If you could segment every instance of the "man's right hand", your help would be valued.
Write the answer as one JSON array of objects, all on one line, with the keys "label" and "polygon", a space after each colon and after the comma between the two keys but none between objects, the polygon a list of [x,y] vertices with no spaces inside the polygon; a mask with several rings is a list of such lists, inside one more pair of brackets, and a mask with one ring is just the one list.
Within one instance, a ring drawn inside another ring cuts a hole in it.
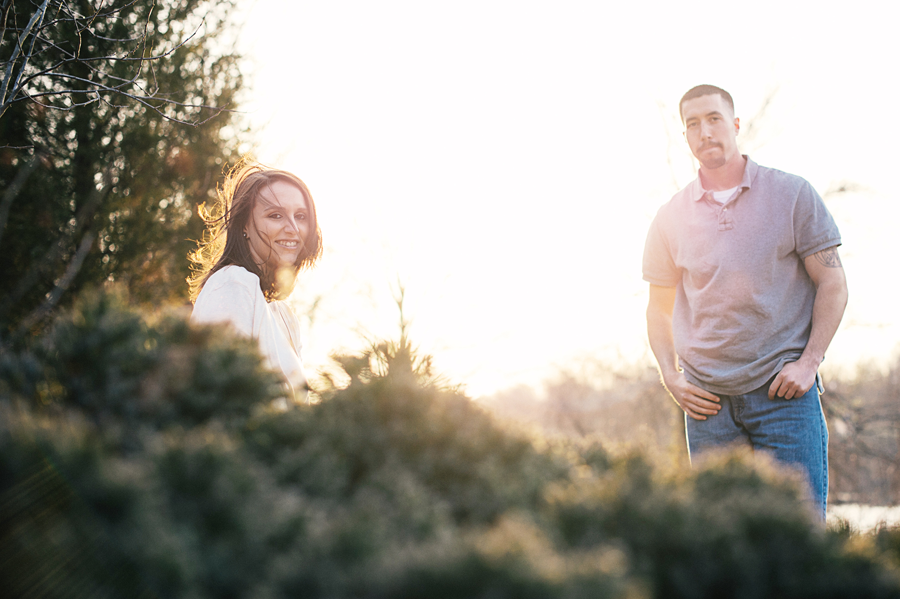
[{"label": "man's right hand", "polygon": [[696,420],[706,420],[708,416],[717,414],[721,408],[720,399],[715,395],[696,386],[689,382],[681,371],[677,371],[664,377],[664,384],[674,400],[688,416]]},{"label": "man's right hand", "polygon": [[678,366],[678,359],[675,351],[672,324],[672,317],[676,295],[676,288],[659,286],[651,284],[647,312],[648,336],[651,348],[658,362],[665,386],[675,401],[687,415],[696,420],[705,420],[707,416],[717,414],[721,407],[719,397],[688,382],[683,372]]}]

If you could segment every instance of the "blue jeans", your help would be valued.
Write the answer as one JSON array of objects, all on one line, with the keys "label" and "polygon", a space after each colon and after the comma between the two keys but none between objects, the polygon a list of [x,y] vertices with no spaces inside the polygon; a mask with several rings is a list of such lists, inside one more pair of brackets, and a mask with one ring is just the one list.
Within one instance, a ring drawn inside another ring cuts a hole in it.
[{"label": "blue jeans", "polygon": [[703,422],[685,416],[689,454],[692,460],[709,449],[735,444],[748,445],[754,449],[767,452],[779,462],[794,467],[806,476],[817,514],[824,520],[828,486],[828,433],[816,383],[802,396],[789,400],[781,398],[768,399],[768,390],[774,378],[759,388],[743,395],[717,395],[721,400],[721,408],[718,414],[709,417]]}]

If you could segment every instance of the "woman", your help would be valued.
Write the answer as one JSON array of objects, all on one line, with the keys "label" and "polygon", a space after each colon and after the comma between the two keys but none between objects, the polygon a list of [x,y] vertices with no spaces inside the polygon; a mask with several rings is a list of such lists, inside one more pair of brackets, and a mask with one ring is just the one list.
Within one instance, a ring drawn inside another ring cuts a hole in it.
[{"label": "woman", "polygon": [[190,257],[197,266],[189,282],[194,306],[191,318],[195,323],[229,323],[240,333],[258,340],[261,352],[270,368],[281,371],[295,399],[306,399],[307,385],[300,355],[301,345],[298,319],[283,299],[290,295],[300,269],[312,267],[321,256],[322,244],[313,200],[305,184],[293,174],[242,161],[228,173],[224,186],[217,190],[218,199],[212,211],[201,205],[200,214],[209,227],[200,246]]}]

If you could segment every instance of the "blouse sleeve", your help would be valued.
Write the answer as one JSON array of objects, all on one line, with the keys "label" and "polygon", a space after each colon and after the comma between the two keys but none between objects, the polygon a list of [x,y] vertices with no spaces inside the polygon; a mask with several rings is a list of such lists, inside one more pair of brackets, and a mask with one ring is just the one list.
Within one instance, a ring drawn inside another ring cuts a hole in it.
[{"label": "blouse sleeve", "polygon": [[215,323],[229,323],[240,333],[252,338],[258,337],[260,328],[257,316],[260,308],[257,304],[262,299],[257,277],[245,270],[234,267],[226,267],[213,275],[206,281],[195,303],[191,317],[192,322],[204,324]]},{"label": "blouse sleeve", "polygon": [[241,334],[257,340],[261,354],[269,368],[280,370],[295,397],[302,400],[306,397],[306,379],[300,356],[300,342],[299,321],[290,309],[280,302],[267,303],[259,286],[259,278],[242,267],[232,265],[224,268],[207,279],[195,303],[191,318],[192,322],[205,324],[214,323],[229,323]]},{"label": "blouse sleeve", "polygon": [[300,323],[295,313],[287,303],[282,301],[276,301],[269,304],[276,314],[280,317],[285,335],[298,357],[302,357],[302,340]]}]

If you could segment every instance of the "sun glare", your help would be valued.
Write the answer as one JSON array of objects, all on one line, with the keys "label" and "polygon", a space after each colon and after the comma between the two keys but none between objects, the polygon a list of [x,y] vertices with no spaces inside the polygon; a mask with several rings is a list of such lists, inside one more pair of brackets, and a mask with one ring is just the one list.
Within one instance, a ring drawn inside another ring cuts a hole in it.
[{"label": "sun glare", "polygon": [[[250,15],[245,39],[256,60],[250,122],[259,135],[259,158],[299,172],[317,199],[327,250],[321,267],[298,284],[298,310],[313,304],[306,359],[315,366],[338,347],[360,347],[359,332],[387,337],[397,333],[391,286],[404,285],[415,339],[447,373],[477,395],[522,382],[537,384],[557,367],[579,356],[607,354],[621,360],[648,360],[644,318],[647,289],[641,278],[641,253],[647,229],[658,207],[695,175],[681,132],[676,102],[685,89],[702,81],[730,89],[756,161],[802,175],[823,193],[837,180],[856,180],[868,190],[853,197],[829,197],[846,242],[842,251],[851,284],[851,305],[832,352],[843,364],[890,354],[900,337],[897,317],[873,268],[887,252],[885,207],[894,206],[886,179],[898,156],[883,140],[896,138],[897,123],[882,123],[877,130],[854,128],[852,141],[840,128],[820,126],[851,110],[853,94],[836,91],[827,81],[841,81],[844,90],[864,81],[872,102],[879,102],[880,66],[844,57],[885,55],[888,35],[878,36],[879,22],[825,15],[803,15],[810,27],[791,28],[792,11],[774,29],[790,30],[791,45],[761,44],[744,53],[715,52],[708,37],[684,35],[686,31],[716,32],[719,19],[738,21],[746,32],[772,24],[754,11],[725,15],[674,11],[648,23],[637,5],[608,10],[588,1],[549,11],[508,1],[479,4],[479,18],[471,19],[475,4],[428,6],[413,2],[357,3],[351,11],[332,5],[263,0]],[[609,25],[637,19],[648,26],[637,45],[630,30]],[[854,211],[861,201],[876,220]],[[769,96],[773,100],[763,114],[756,114]],[[862,158],[852,147],[874,149]]]}]

